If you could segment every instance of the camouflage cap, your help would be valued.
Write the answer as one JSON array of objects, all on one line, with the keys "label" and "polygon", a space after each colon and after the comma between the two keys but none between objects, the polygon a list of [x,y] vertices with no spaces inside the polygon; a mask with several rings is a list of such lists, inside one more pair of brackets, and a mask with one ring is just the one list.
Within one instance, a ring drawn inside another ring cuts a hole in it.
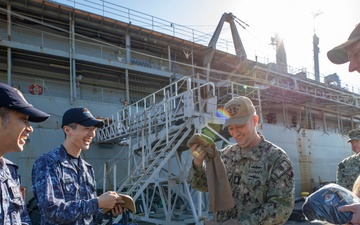
[{"label": "camouflage cap", "polygon": [[353,140],[360,140],[360,128],[355,128],[357,129],[354,129],[350,131],[349,132],[348,134],[349,138],[348,142],[352,141]]},{"label": "camouflage cap", "polygon": [[355,43],[356,42],[360,41],[360,23],[359,23],[352,32],[349,37],[347,41],[335,47],[329,51],[328,52],[327,54],[328,58],[332,63],[337,64],[341,64],[345,63],[349,61],[346,49],[349,46]]},{"label": "camouflage cap", "polygon": [[254,113],[256,111],[254,106],[251,100],[248,98],[244,96],[237,96],[239,97],[235,97],[226,103],[224,107],[228,114],[229,114],[229,118],[224,122],[223,129],[227,127],[228,125],[237,124],[243,124],[247,123],[247,122]]}]

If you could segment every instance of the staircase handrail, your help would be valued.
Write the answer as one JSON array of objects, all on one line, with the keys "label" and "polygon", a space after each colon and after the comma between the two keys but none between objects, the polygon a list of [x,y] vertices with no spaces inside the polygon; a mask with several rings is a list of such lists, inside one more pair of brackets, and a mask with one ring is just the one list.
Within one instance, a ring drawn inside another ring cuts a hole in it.
[{"label": "staircase handrail", "polygon": [[[153,93],[136,102],[125,107],[119,111],[109,116],[104,119],[104,126],[97,130],[97,134],[94,141],[97,143],[101,142],[112,136],[118,136],[116,137],[124,136],[124,139],[128,134],[128,128],[129,124],[133,123],[136,116],[141,115],[147,108],[152,107],[158,102],[162,102],[166,95],[168,91],[170,97],[178,95],[180,90],[184,87],[183,83],[185,82],[185,91],[191,90],[191,77],[183,77],[176,81]],[[160,99],[159,101],[156,99]]]}]

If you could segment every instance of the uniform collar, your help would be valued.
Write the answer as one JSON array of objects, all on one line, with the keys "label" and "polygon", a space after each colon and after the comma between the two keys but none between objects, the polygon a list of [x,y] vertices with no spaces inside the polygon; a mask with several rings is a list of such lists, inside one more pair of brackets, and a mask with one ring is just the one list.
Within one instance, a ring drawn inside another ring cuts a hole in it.
[{"label": "uniform collar", "polygon": [[4,158],[0,158],[0,181],[2,181],[2,182],[6,180],[11,178],[10,172],[8,166],[8,165],[12,165],[16,167],[18,167],[15,164],[8,160]]},{"label": "uniform collar", "polygon": [[[60,162],[63,166],[70,167],[72,168],[73,166],[72,162],[70,162],[70,160],[68,156],[68,154],[64,146],[62,144],[59,149],[59,156]],[[80,154],[79,159],[79,165],[84,165],[88,167],[92,167],[91,165],[84,160],[82,158]]]}]

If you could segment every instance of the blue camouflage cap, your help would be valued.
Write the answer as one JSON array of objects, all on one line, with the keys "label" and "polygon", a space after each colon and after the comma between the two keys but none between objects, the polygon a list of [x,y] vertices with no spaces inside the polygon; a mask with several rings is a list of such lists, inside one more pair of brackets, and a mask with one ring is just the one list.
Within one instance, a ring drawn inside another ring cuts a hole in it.
[{"label": "blue camouflage cap", "polygon": [[348,142],[352,141],[353,140],[360,140],[360,130],[359,128],[355,128],[357,129],[354,129],[350,131],[349,132],[348,134],[349,138]]},{"label": "blue camouflage cap", "polygon": [[37,109],[31,104],[28,103],[21,92],[17,89],[6,84],[2,83],[0,83],[0,107],[5,107],[9,109],[14,110],[29,116],[28,121],[33,122],[42,122],[46,120],[50,115]]}]

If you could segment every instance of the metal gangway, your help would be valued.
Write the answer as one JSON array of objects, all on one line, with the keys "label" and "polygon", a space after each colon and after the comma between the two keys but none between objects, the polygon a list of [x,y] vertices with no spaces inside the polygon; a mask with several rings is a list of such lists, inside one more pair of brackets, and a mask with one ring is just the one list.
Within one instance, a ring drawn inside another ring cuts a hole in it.
[{"label": "metal gangway", "polygon": [[[184,77],[137,102],[128,106],[105,119],[105,126],[97,131],[96,143],[100,144],[107,143],[117,143],[121,149],[121,155],[127,154],[127,175],[116,190],[119,193],[126,194],[132,196],[136,204],[137,212],[133,217],[134,220],[146,221],[156,224],[178,225],[191,224],[202,224],[208,213],[207,195],[194,190],[188,185],[187,176],[192,159],[187,150],[186,142],[194,133],[206,130],[214,136],[213,138],[229,143],[211,124],[217,124],[220,128],[224,120],[216,115],[218,101],[217,94],[222,96],[221,101],[225,101],[227,95],[229,99],[235,95],[251,95],[259,97],[259,92],[253,90],[247,93],[238,93],[244,90],[242,85],[229,82],[222,84],[220,88],[215,88],[215,84],[211,82],[201,83],[195,82],[189,77]],[[119,222],[123,216],[119,215],[113,222]]]}]

